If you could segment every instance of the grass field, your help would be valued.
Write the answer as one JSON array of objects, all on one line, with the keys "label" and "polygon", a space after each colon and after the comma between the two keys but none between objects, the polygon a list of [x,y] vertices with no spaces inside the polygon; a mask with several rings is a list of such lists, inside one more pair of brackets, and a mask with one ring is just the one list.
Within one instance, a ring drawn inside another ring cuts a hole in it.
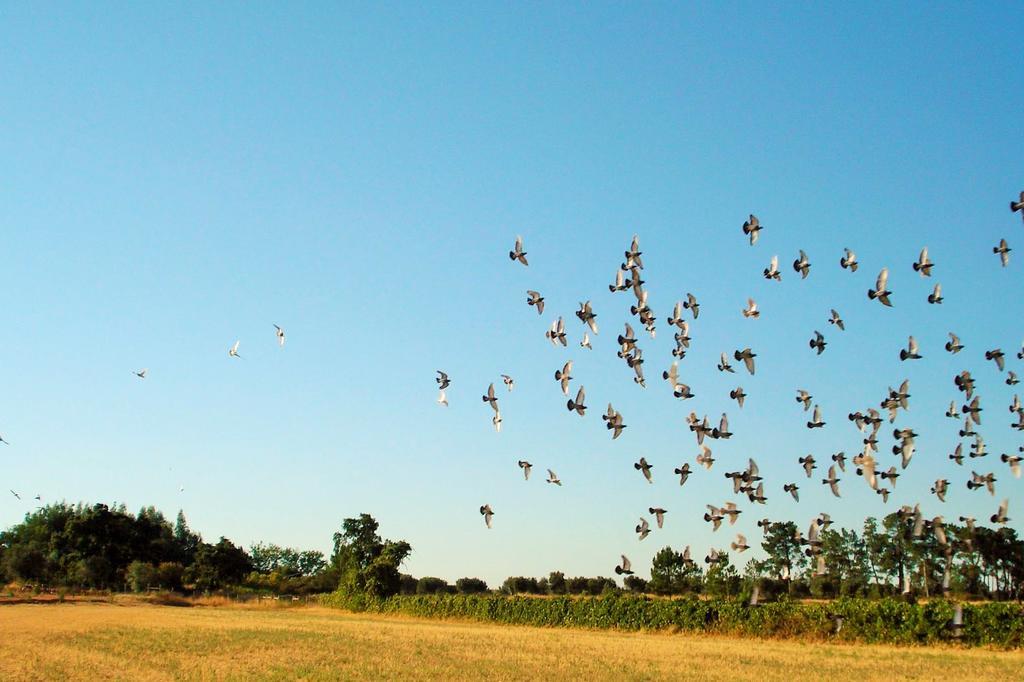
[{"label": "grass field", "polygon": [[211,607],[180,608],[133,603],[117,604],[0,605],[0,679],[236,679],[246,677],[266,679],[466,679],[473,678],[785,680],[797,679],[939,679],[958,674],[977,679],[1024,679],[1024,653],[938,647],[916,648],[819,644],[660,633],[655,634],[518,627],[350,614],[327,608]]}]

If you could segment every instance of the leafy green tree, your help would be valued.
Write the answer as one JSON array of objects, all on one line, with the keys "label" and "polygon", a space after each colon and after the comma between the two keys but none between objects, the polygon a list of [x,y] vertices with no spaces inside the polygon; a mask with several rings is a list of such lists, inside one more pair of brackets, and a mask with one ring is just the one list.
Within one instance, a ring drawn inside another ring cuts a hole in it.
[{"label": "leafy green tree", "polygon": [[631,592],[636,593],[645,593],[648,588],[648,582],[639,576],[633,575],[629,575],[623,581],[625,588]]},{"label": "leafy green tree", "polygon": [[701,569],[693,562],[686,563],[682,554],[667,546],[657,552],[652,561],[651,578],[647,586],[652,592],[663,595],[682,594],[690,592],[699,592],[701,584]]},{"label": "leafy green tree", "polygon": [[222,537],[216,545],[201,544],[197,551],[193,564],[187,568],[185,577],[193,582],[197,589],[204,591],[214,590],[241,583],[243,579],[252,569],[251,561],[247,554],[228,540]]},{"label": "leafy green tree", "polygon": [[796,538],[798,529],[795,523],[790,521],[771,523],[762,542],[762,547],[767,556],[764,566],[773,576],[781,576],[788,580],[792,580],[804,571],[807,564],[807,558],[800,543]]},{"label": "leafy green tree", "polygon": [[142,592],[155,585],[157,581],[157,570],[152,564],[137,560],[128,565],[126,575],[126,579],[133,592]]},{"label": "leafy green tree", "polygon": [[421,577],[418,582],[416,592],[418,594],[441,594],[454,592],[454,588],[441,578],[431,577]]},{"label": "leafy green tree", "polygon": [[563,573],[559,571],[552,571],[548,577],[548,593],[555,595],[563,595],[567,593],[567,589],[566,580]]},{"label": "leafy green tree", "polygon": [[363,592],[379,597],[387,597],[399,593],[401,586],[399,568],[412,551],[411,545],[404,541],[383,541],[377,532],[379,523],[368,514],[362,514],[357,518],[343,519],[343,531],[334,535],[334,552],[330,563],[337,568],[340,575],[339,589],[351,592]]}]

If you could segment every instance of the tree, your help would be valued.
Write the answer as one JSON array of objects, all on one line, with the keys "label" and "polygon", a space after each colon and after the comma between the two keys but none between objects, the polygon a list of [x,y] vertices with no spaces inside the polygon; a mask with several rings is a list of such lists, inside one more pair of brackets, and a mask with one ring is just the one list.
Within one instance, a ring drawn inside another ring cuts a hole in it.
[{"label": "tree", "polygon": [[195,560],[186,572],[186,578],[192,581],[199,590],[207,591],[241,583],[243,579],[253,568],[247,553],[222,536],[216,545],[201,544],[196,553]]},{"label": "tree", "polygon": [[651,579],[647,586],[652,592],[663,595],[682,594],[689,592],[699,592],[701,583],[701,570],[694,562],[686,562],[682,553],[674,551],[671,547],[666,546],[657,553],[652,560]]},{"label": "tree", "polygon": [[401,588],[401,577],[398,569],[412,551],[411,545],[404,541],[384,541],[377,533],[378,523],[371,515],[363,513],[357,518],[343,519],[343,531],[334,535],[334,552],[330,561],[340,574],[339,589],[351,592],[363,592],[382,598],[398,594]]},{"label": "tree", "polygon": [[807,563],[807,559],[797,538],[798,530],[794,522],[776,522],[769,525],[768,530],[762,542],[762,548],[767,554],[766,565],[771,573],[792,580],[798,573],[802,573]]},{"label": "tree", "polygon": [[135,592],[142,592],[155,584],[157,580],[157,569],[151,564],[137,560],[128,565],[126,576],[127,581],[131,589]]},{"label": "tree", "polygon": [[567,593],[567,587],[566,580],[563,573],[559,571],[552,571],[548,577],[548,590],[550,594],[557,595],[563,595]]},{"label": "tree", "polygon": [[432,577],[423,577],[418,580],[416,591],[417,594],[441,594],[453,592],[455,590],[446,581],[440,578]]},{"label": "tree", "polygon": [[478,578],[464,577],[457,580],[455,586],[459,594],[477,594],[486,593],[488,589],[487,583],[483,580]]},{"label": "tree", "polygon": [[636,575],[629,575],[623,580],[625,588],[631,592],[638,593],[643,593],[647,591],[648,586],[648,582]]}]

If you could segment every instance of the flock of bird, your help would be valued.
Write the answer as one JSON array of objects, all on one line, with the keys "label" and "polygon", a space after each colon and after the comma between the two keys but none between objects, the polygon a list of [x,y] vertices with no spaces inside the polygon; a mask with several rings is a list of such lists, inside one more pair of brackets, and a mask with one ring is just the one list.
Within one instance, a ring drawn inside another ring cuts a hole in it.
[{"label": "flock of bird", "polygon": [[[894,390],[891,386],[878,403],[847,415],[849,420],[861,432],[863,448],[848,460],[855,474],[886,503],[902,472],[912,463],[918,435],[912,428],[893,428],[892,454],[899,458],[899,468],[880,464],[879,437],[885,420],[893,424],[901,412],[909,410],[910,384],[906,379]],[[608,290],[613,293],[628,292],[634,296],[628,311],[653,339],[658,321],[649,304],[639,237],[634,236]],[[952,383],[965,397],[962,406],[952,400],[945,417],[963,421],[958,436],[973,439],[966,455],[960,443],[948,458],[962,467],[965,456],[972,460],[988,456],[983,436],[974,429],[982,424],[982,407],[971,372],[964,370],[955,376]],[[677,400],[688,400],[696,395],[690,386],[680,381],[679,362],[685,358],[691,343],[690,324],[699,318],[702,303],[690,292],[665,320],[674,334],[671,366],[660,374]],[[728,415],[723,413],[715,427],[706,415],[691,412],[685,420],[698,446],[696,465],[710,471],[715,461],[709,442],[731,438]],[[929,532],[946,551],[946,587],[952,550],[941,516],[925,518],[919,504],[902,506],[897,513],[912,526],[917,538]],[[745,496],[750,504],[765,504],[768,495],[758,465],[751,457],[744,469],[723,474],[732,482],[732,495]],[[617,355],[632,372],[634,383],[646,388],[643,351],[634,327],[628,321],[617,338]],[[827,574],[820,535],[833,521],[823,512],[812,519],[806,535],[798,531],[796,538],[813,561],[816,575]],[[568,411],[585,418],[587,408],[585,387],[580,383],[573,397],[573,362],[569,359],[553,375],[565,398]],[[826,475],[818,480],[837,498],[841,497],[840,482],[857,480],[846,476],[848,463],[844,451],[832,454]],[[749,375],[755,375],[757,354],[750,347],[720,354],[717,371],[735,375],[734,361],[741,364]],[[743,511],[734,500],[707,506],[703,518],[716,532],[726,520],[733,526]],[[794,386],[795,400],[809,416],[805,428],[818,429],[827,426],[821,408],[808,390]],[[889,288],[889,269],[883,266],[866,294],[869,300],[893,308],[896,295]],[[592,351],[590,334],[600,333],[591,301],[584,301],[574,313],[584,327],[579,347]],[[618,439],[628,426],[623,415],[610,402],[601,417],[612,440]],[[492,426],[500,433],[503,421],[499,393],[491,382],[481,400],[490,406]],[[965,484],[969,490],[985,489],[995,497],[996,474],[972,471]],[[564,317],[556,317],[544,335],[553,346],[567,347],[569,343]],[[922,278],[930,278],[936,266],[925,246],[910,267]],[[741,227],[751,246],[757,244],[764,229],[756,215],[750,215]],[[438,403],[447,408],[451,379],[445,371],[437,370]],[[802,249],[791,265],[802,281],[808,277],[814,264]],[[819,463],[811,453],[796,460],[797,469],[811,482]],[[1008,408],[1014,419],[1011,428],[1024,432],[1024,407],[1016,394]],[[898,357],[905,362],[923,359],[917,340],[911,335]],[[999,456],[1014,477],[1020,478],[1023,454],[1003,454]],[[529,266],[522,237],[517,237],[508,257],[514,263]],[[855,252],[847,248],[838,262],[842,269],[855,274],[860,265]],[[999,348],[984,350],[984,358],[1004,373],[1006,354]],[[818,356],[826,352],[828,342],[822,332],[816,329],[807,344]],[[543,315],[546,300],[538,290],[527,290],[526,304]],[[773,256],[762,274],[769,281],[782,281],[778,256]],[[1009,501],[1004,498],[989,519],[992,524],[1007,524]],[[1008,266],[1011,249],[1004,238],[992,250],[1003,268]],[[966,348],[957,334],[950,332],[944,350],[955,355]],[[929,491],[943,503],[951,481],[939,478]],[[653,466],[642,456],[632,467],[653,483]],[[703,561],[708,565],[727,560],[727,550],[710,548]],[[751,297],[740,313],[746,319],[758,319],[762,313]],[[651,522],[642,516],[634,531],[641,542],[651,533]],[[624,553],[614,569],[618,575],[633,575],[631,561]],[[831,309],[827,323],[840,333],[847,329],[838,311]],[[738,534],[728,548],[740,554],[750,547],[744,534]],[[659,507],[648,508],[658,529],[663,527],[668,510]],[[748,393],[739,385],[728,394],[741,410]],[[936,283],[926,300],[929,305],[943,304],[942,287]],[[491,528],[495,512],[489,503],[478,508],[487,528]],[[673,470],[683,486],[693,471],[688,462]],[[781,491],[799,502],[799,486],[796,480],[784,484]],[[1024,191],[1009,206],[1024,217]],[[527,481],[533,465],[525,459],[517,463]],[[764,518],[756,523],[766,535],[775,522]],[[561,479],[549,468],[547,482],[561,487]],[[973,533],[975,518],[962,516],[958,519]],[[1005,383],[1011,386],[1018,384],[1016,372],[1008,371]],[[512,376],[500,376],[509,393],[514,389]],[[689,546],[683,551],[684,562],[693,563]],[[1024,346],[1015,355],[1024,361]],[[902,588],[910,591],[908,575]]]}]

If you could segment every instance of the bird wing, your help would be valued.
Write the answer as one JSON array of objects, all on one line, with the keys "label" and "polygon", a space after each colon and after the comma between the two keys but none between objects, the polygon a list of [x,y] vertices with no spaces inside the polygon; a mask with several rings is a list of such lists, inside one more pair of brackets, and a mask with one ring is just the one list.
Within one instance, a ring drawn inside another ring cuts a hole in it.
[{"label": "bird wing", "polygon": [[876,290],[880,292],[884,291],[887,285],[888,273],[888,268],[883,268],[880,272],[876,280]]}]

